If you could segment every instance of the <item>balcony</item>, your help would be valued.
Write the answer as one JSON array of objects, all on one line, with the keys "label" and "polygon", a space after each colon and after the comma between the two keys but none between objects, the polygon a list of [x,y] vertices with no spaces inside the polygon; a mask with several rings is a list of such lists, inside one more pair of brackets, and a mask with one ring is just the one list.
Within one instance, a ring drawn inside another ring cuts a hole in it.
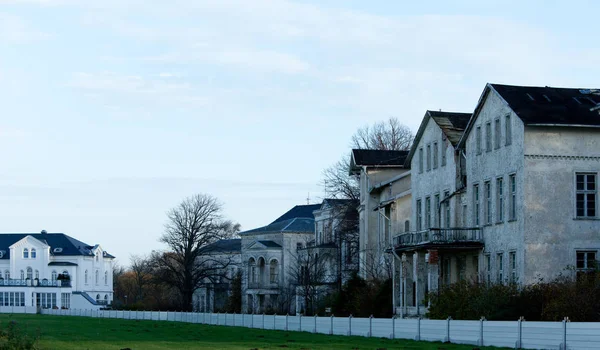
[{"label": "balcony", "polygon": [[421,248],[457,248],[461,249],[468,248],[479,248],[483,247],[483,240],[480,228],[432,228],[420,231],[403,233],[395,236],[393,239],[394,248],[397,250],[411,250]]},{"label": "balcony", "polygon": [[33,280],[24,279],[26,280],[18,279],[6,279],[0,278],[0,287],[4,286],[13,287],[71,287],[71,283],[70,280],[49,280],[45,279],[39,280]]},{"label": "balcony", "polygon": [[249,284],[248,282],[248,289],[279,289],[279,283],[273,283],[267,282],[269,283],[250,282]]}]

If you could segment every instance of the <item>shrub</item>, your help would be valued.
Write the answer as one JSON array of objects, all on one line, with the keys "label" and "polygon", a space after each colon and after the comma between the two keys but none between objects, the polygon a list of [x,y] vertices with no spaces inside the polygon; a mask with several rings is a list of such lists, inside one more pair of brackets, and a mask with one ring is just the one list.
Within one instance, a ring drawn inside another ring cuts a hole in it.
[{"label": "shrub", "polygon": [[11,320],[6,327],[0,329],[0,350],[24,350],[37,349],[36,344],[39,339],[39,329],[36,335],[32,336],[26,333],[25,329],[24,329],[15,321]]}]

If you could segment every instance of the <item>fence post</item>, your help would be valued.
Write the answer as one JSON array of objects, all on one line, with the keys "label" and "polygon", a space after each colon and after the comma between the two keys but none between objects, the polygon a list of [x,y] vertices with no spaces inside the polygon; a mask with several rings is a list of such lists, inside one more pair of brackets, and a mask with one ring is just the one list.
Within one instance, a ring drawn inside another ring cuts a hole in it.
[{"label": "fence post", "polygon": [[288,331],[288,321],[289,313],[286,313],[286,319],[285,330]]},{"label": "fence post", "polygon": [[393,315],[392,318],[392,328],[391,339],[395,339],[395,323],[396,315]]},{"label": "fence post", "polygon": [[314,315],[314,326],[313,333],[316,333],[317,331],[317,315]]},{"label": "fence post", "polygon": [[273,324],[273,328],[275,331],[276,327],[276,316],[277,316],[275,312],[273,315],[274,320]]},{"label": "fence post", "polygon": [[[481,346],[483,346],[484,342],[483,336],[484,332],[484,321],[486,320],[484,316],[481,316],[480,322],[479,337],[478,345]],[[519,338],[520,340],[520,337]]]},{"label": "fence post", "polygon": [[565,317],[562,322],[563,324],[563,331],[562,338],[563,342],[562,343],[562,347],[560,347],[564,350],[567,350],[567,322],[571,322],[570,321],[568,317]]},{"label": "fence post", "polygon": [[371,337],[372,335],[372,323],[373,315],[370,315],[369,320],[369,330],[368,337]]},{"label": "fence post", "polygon": [[351,327],[352,321],[351,323],[352,318],[352,314],[350,314],[349,317],[349,326],[348,335],[351,336],[352,334],[351,328],[353,327]]},{"label": "fence post", "polygon": [[265,329],[265,314],[263,311],[262,320],[262,329]]},{"label": "fence post", "polygon": [[450,342],[450,322],[452,319],[450,315],[447,319],[446,336],[445,342]]},{"label": "fence post", "polygon": [[518,330],[516,346],[517,349],[521,349],[522,347],[522,321],[524,321],[524,317],[522,315],[518,320]]},{"label": "fence post", "polygon": [[299,331],[303,330],[302,329],[302,314],[300,314],[299,317]]},{"label": "fence post", "polygon": [[417,319],[417,335],[415,340],[420,341],[421,339],[421,318],[420,315]]},{"label": "fence post", "polygon": [[334,318],[334,314],[332,313],[330,317],[331,321],[330,326],[330,335],[333,335],[333,326]]}]

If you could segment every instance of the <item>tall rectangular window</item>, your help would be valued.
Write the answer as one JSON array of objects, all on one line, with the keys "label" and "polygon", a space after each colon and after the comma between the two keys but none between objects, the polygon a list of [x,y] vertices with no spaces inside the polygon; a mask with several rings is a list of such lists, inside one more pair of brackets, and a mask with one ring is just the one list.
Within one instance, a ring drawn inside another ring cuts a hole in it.
[{"label": "tall rectangular window", "polygon": [[594,173],[576,173],[576,216],[579,218],[595,218],[597,214],[597,175]]},{"label": "tall rectangular window", "polygon": [[491,186],[491,182],[487,180],[484,184],[484,200],[485,200],[484,204],[485,220],[485,224],[491,224],[492,222],[492,205]]},{"label": "tall rectangular window", "polygon": [[441,226],[439,220],[439,214],[440,206],[439,208],[440,202],[440,196],[439,194],[435,194],[434,199],[434,204],[433,202],[434,208],[433,206],[434,216],[434,221],[433,223],[434,227],[439,227]]},{"label": "tall rectangular window", "polygon": [[431,199],[430,197],[426,197],[425,202],[425,229],[427,229],[431,227]]},{"label": "tall rectangular window", "polygon": [[509,220],[516,220],[516,174],[513,174],[509,175],[509,187],[510,191],[509,204]]},{"label": "tall rectangular window", "polygon": [[510,274],[511,272],[510,278],[510,282],[512,283],[516,283],[517,281],[516,262],[516,252],[512,251],[514,252],[509,252],[509,258]]},{"label": "tall rectangular window", "polygon": [[441,147],[441,166],[445,166],[446,164],[446,158],[447,142],[447,138],[443,137]]},{"label": "tall rectangular window", "polygon": [[503,271],[504,273],[503,266],[503,253],[498,253],[497,256],[497,282],[499,283],[503,283],[504,279],[504,276]]},{"label": "tall rectangular window", "polygon": [[436,142],[434,142],[433,147],[433,169],[436,169],[438,166],[438,160],[439,154],[438,143]]},{"label": "tall rectangular window", "polygon": [[505,144],[506,146],[510,145],[512,141],[511,120],[510,114],[505,116]]},{"label": "tall rectangular window", "polygon": [[473,187],[473,222],[475,226],[479,226],[480,224],[480,193],[479,184],[474,184]]},{"label": "tall rectangular window", "polygon": [[422,229],[422,214],[421,201],[420,199],[416,201],[416,221],[417,231],[423,230]]},{"label": "tall rectangular window", "polygon": [[481,126],[477,126],[476,129],[476,150],[477,154],[481,154],[482,150],[482,135]]},{"label": "tall rectangular window", "polygon": [[499,149],[501,144],[501,123],[500,119],[495,119],[494,133],[495,149]]},{"label": "tall rectangular window", "polygon": [[499,222],[503,222],[504,220],[504,204],[503,183],[503,178],[501,177],[496,179],[496,221]]},{"label": "tall rectangular window", "polygon": [[429,171],[431,170],[431,145],[427,145],[426,148],[426,170]]},{"label": "tall rectangular window", "polygon": [[451,205],[449,197],[450,195],[449,191],[445,191],[444,194],[444,199],[448,199],[445,202],[444,206],[445,216],[445,227],[448,228],[450,227],[451,219]]},{"label": "tall rectangular window", "polygon": [[492,135],[491,122],[487,122],[485,125],[485,133],[486,131],[485,139],[486,151],[489,152],[492,150]]},{"label": "tall rectangular window", "polygon": [[423,147],[419,148],[419,160],[418,158],[419,164],[419,173],[422,173],[423,171]]},{"label": "tall rectangular window", "polygon": [[486,254],[485,256],[486,268],[486,281],[489,285],[491,282],[491,256],[490,254]]}]

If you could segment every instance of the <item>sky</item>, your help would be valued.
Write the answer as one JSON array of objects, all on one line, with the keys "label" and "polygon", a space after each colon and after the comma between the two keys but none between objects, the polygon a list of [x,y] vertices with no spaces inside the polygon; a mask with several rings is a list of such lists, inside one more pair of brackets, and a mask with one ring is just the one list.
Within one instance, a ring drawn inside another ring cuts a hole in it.
[{"label": "sky", "polygon": [[166,220],[166,212],[187,196],[203,192],[221,200],[226,217],[241,224],[244,230],[266,225],[293,206],[322,200],[322,171],[349,152],[350,136],[359,128],[394,116],[416,132],[426,109],[472,112],[486,83],[599,88],[600,48],[597,40],[600,3],[593,1],[410,1],[146,0],[0,0],[0,232],[63,232],[90,244],[99,244],[126,266],[131,255],[167,248],[159,242]]}]

